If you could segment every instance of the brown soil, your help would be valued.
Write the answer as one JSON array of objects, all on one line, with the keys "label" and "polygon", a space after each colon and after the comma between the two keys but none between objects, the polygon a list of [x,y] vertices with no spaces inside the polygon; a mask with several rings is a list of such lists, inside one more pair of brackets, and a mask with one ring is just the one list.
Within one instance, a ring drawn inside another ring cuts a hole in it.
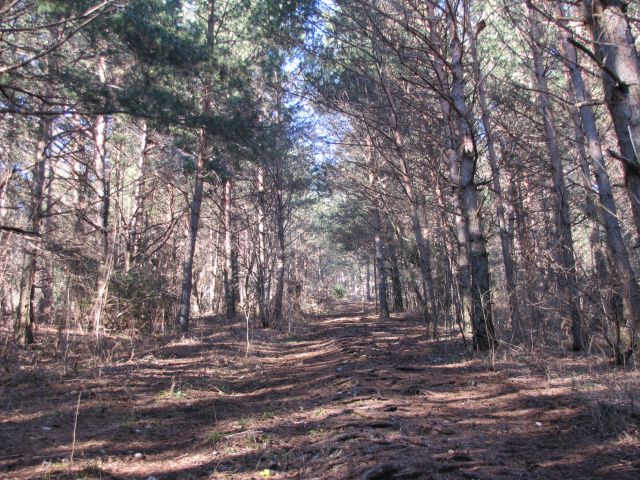
[{"label": "brown soil", "polygon": [[[78,357],[64,375],[44,351],[22,353],[21,364],[8,362],[0,379],[0,478],[171,479],[213,478],[256,479],[541,479],[640,478],[639,380],[638,371],[619,371],[595,356],[543,358],[530,355],[493,358],[467,356],[456,339],[428,342],[418,320],[398,316],[382,323],[374,315],[361,313],[358,305],[344,305],[333,315],[312,319],[287,334],[275,331],[256,331],[247,356],[243,321],[228,322],[217,318],[202,318],[189,339],[175,340],[148,352],[98,367]],[[73,459],[70,463],[75,415],[80,395]]]}]

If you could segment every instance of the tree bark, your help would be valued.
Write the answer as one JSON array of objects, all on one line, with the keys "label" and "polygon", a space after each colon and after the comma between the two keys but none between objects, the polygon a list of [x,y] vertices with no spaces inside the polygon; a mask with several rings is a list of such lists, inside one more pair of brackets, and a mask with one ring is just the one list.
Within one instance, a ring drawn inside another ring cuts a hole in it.
[{"label": "tree bark", "polygon": [[403,299],[403,293],[401,277],[401,272],[394,242],[393,233],[392,229],[387,229],[387,249],[389,253],[389,257],[391,268],[391,282],[393,293],[393,308],[394,312],[403,312],[405,309]]},{"label": "tree bark", "polygon": [[[634,218],[636,233],[640,237],[640,57],[636,48],[626,12],[626,3],[621,0],[583,0],[585,15],[593,37],[595,55],[602,69],[601,75],[605,99],[613,121],[623,163],[624,179]],[[636,329],[640,327],[636,324]]]},{"label": "tree bark", "polygon": [[[208,142],[207,131],[200,129],[199,147],[196,162],[196,174],[193,197],[190,206],[190,216],[187,243],[182,263],[182,281],[180,303],[177,321],[179,330],[184,333],[188,331],[189,327],[191,304],[191,294],[193,286],[193,262],[196,246],[203,192]],[[214,44],[215,12],[215,0],[208,0],[208,16],[207,43],[210,47]],[[210,112],[212,108],[209,89],[209,85],[205,85],[203,99],[203,109],[205,113]]]},{"label": "tree bark", "polygon": [[491,172],[495,206],[504,267],[509,310],[509,317],[513,331],[514,339],[522,340],[523,333],[516,289],[516,283],[515,268],[505,212],[503,193],[500,181],[500,175],[491,121],[488,107],[481,66],[476,47],[478,31],[476,27],[476,33],[472,32],[469,38],[476,79],[482,126],[485,132],[488,158]]},{"label": "tree bark", "polygon": [[223,205],[224,213],[224,241],[225,263],[223,271],[224,298],[225,300],[225,314],[226,318],[231,319],[235,317],[236,313],[236,290],[234,284],[234,258],[233,235],[233,221],[232,216],[233,198],[233,180],[226,177],[223,183],[224,195],[224,201]]},{"label": "tree bark", "polygon": [[633,271],[624,242],[617,214],[617,208],[615,202],[595,117],[592,107],[592,100],[587,83],[583,79],[578,63],[577,51],[572,41],[572,35],[566,28],[563,12],[558,6],[555,13],[560,20],[559,33],[564,56],[582,122],[582,126],[587,142],[588,153],[595,176],[600,206],[600,215],[605,228],[606,241],[615,269],[614,273],[621,285],[624,305],[630,324],[637,329],[640,324],[640,289]]},{"label": "tree bark", "polygon": [[[20,288],[20,295],[17,312],[16,325],[19,329],[21,338],[25,344],[32,344],[34,340],[33,328],[36,321],[36,280],[39,249],[29,240],[25,249],[24,264]],[[47,147],[50,140],[51,130],[51,120],[47,117],[41,117],[39,125],[39,137],[36,145],[35,160],[32,172],[32,183],[31,188],[32,200],[29,218],[29,230],[39,234],[42,225],[44,194],[44,187],[46,175],[47,159]]]},{"label": "tree bark", "polygon": [[539,106],[542,114],[546,141],[550,159],[551,176],[553,188],[554,241],[553,256],[558,267],[556,278],[563,309],[571,323],[572,349],[576,351],[584,350],[585,341],[579,305],[579,293],[576,282],[576,269],[569,206],[569,200],[565,182],[561,156],[557,138],[557,132],[554,114],[552,110],[549,92],[542,55],[539,44],[540,34],[539,26],[535,11],[530,0],[526,0],[525,5],[528,16],[529,35],[533,57],[533,65]]},{"label": "tree bark", "polygon": [[379,308],[379,313],[380,319],[386,319],[390,317],[387,295],[387,284],[384,252],[382,240],[382,229],[379,204],[379,195],[377,183],[377,171],[373,148],[370,139],[368,139],[367,161],[368,165],[369,187],[368,191],[370,199],[372,228],[374,233],[375,259],[375,263],[374,268],[377,281],[377,295],[376,297]]},{"label": "tree bark", "polygon": [[195,253],[202,201],[204,184],[205,166],[205,155],[207,143],[205,130],[201,129],[200,134],[200,147],[196,163],[196,174],[193,197],[189,209],[189,226],[187,238],[187,244],[182,263],[182,279],[180,304],[177,322],[180,331],[186,333],[189,328],[189,324],[191,308],[191,297],[193,286],[193,261]]},{"label": "tree bark", "polygon": [[260,159],[257,172],[257,188],[258,220],[258,254],[257,277],[257,297],[258,313],[262,327],[267,328],[270,322],[268,308],[267,310],[266,279],[266,203],[265,198],[264,165]]},{"label": "tree bark", "polygon": [[[495,335],[491,299],[489,263],[477,196],[477,187],[475,179],[477,156],[464,94],[464,75],[462,62],[463,50],[455,18],[449,18],[449,29],[452,77],[451,96],[454,107],[456,142],[456,156],[455,163],[460,166],[452,169],[452,181],[460,196],[466,231],[457,233],[467,235],[466,244],[469,254],[471,275],[472,317],[474,348],[480,350],[487,350],[495,348]],[[456,9],[451,4],[449,10],[452,16]]]}]

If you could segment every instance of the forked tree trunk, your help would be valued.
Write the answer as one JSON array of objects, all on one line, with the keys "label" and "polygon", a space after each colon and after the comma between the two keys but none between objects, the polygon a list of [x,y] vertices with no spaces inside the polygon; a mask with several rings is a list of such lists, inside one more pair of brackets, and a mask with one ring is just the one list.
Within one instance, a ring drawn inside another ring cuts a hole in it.
[{"label": "forked tree trunk", "polygon": [[[466,248],[469,253],[471,286],[473,339],[474,349],[487,350],[495,348],[495,335],[491,299],[489,263],[482,223],[475,179],[477,156],[464,94],[464,76],[462,60],[463,50],[455,18],[449,18],[449,32],[452,76],[451,89],[451,97],[455,107],[454,111],[457,157],[455,162],[458,166],[452,169],[452,181],[461,199],[462,211],[466,232],[457,231],[466,237]],[[448,10],[452,15],[456,10],[455,5],[450,5]]]}]

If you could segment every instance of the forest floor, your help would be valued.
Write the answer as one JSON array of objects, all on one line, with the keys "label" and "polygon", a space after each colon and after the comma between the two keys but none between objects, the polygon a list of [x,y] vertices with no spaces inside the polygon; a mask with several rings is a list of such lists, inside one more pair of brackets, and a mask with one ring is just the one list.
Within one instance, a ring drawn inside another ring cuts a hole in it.
[{"label": "forest floor", "polygon": [[46,349],[20,353],[5,361],[0,376],[0,478],[99,479],[198,479],[203,478],[271,479],[545,479],[640,478],[640,372],[616,369],[601,357],[569,354],[562,357],[502,352],[492,358],[464,353],[457,339],[426,340],[420,322],[404,315],[380,322],[371,312],[363,313],[360,304],[339,305],[332,315],[311,318],[286,333],[276,330],[256,330],[247,356],[244,319],[203,318],[195,322],[189,338],[176,338],[141,352],[117,353],[100,367],[87,355],[70,356],[64,372]]}]

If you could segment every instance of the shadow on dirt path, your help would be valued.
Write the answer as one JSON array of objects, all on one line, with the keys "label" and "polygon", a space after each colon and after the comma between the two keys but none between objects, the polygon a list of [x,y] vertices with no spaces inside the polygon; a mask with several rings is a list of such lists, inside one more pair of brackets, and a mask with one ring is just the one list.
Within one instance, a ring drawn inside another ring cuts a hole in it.
[{"label": "shadow on dirt path", "polygon": [[[287,335],[272,331],[256,331],[247,356],[243,322],[204,318],[193,338],[176,340],[142,358],[110,365],[75,377],[14,375],[2,378],[0,434],[0,478],[39,478],[198,479],[203,478],[350,479],[541,479],[640,478],[640,444],[637,430],[629,431],[626,417],[616,407],[587,401],[575,371],[555,376],[530,364],[467,358],[453,340],[426,341],[419,321],[399,316],[382,322],[370,312],[362,313],[360,304],[339,305],[333,315],[316,318]],[[81,395],[73,464],[68,463],[79,391]]]}]

